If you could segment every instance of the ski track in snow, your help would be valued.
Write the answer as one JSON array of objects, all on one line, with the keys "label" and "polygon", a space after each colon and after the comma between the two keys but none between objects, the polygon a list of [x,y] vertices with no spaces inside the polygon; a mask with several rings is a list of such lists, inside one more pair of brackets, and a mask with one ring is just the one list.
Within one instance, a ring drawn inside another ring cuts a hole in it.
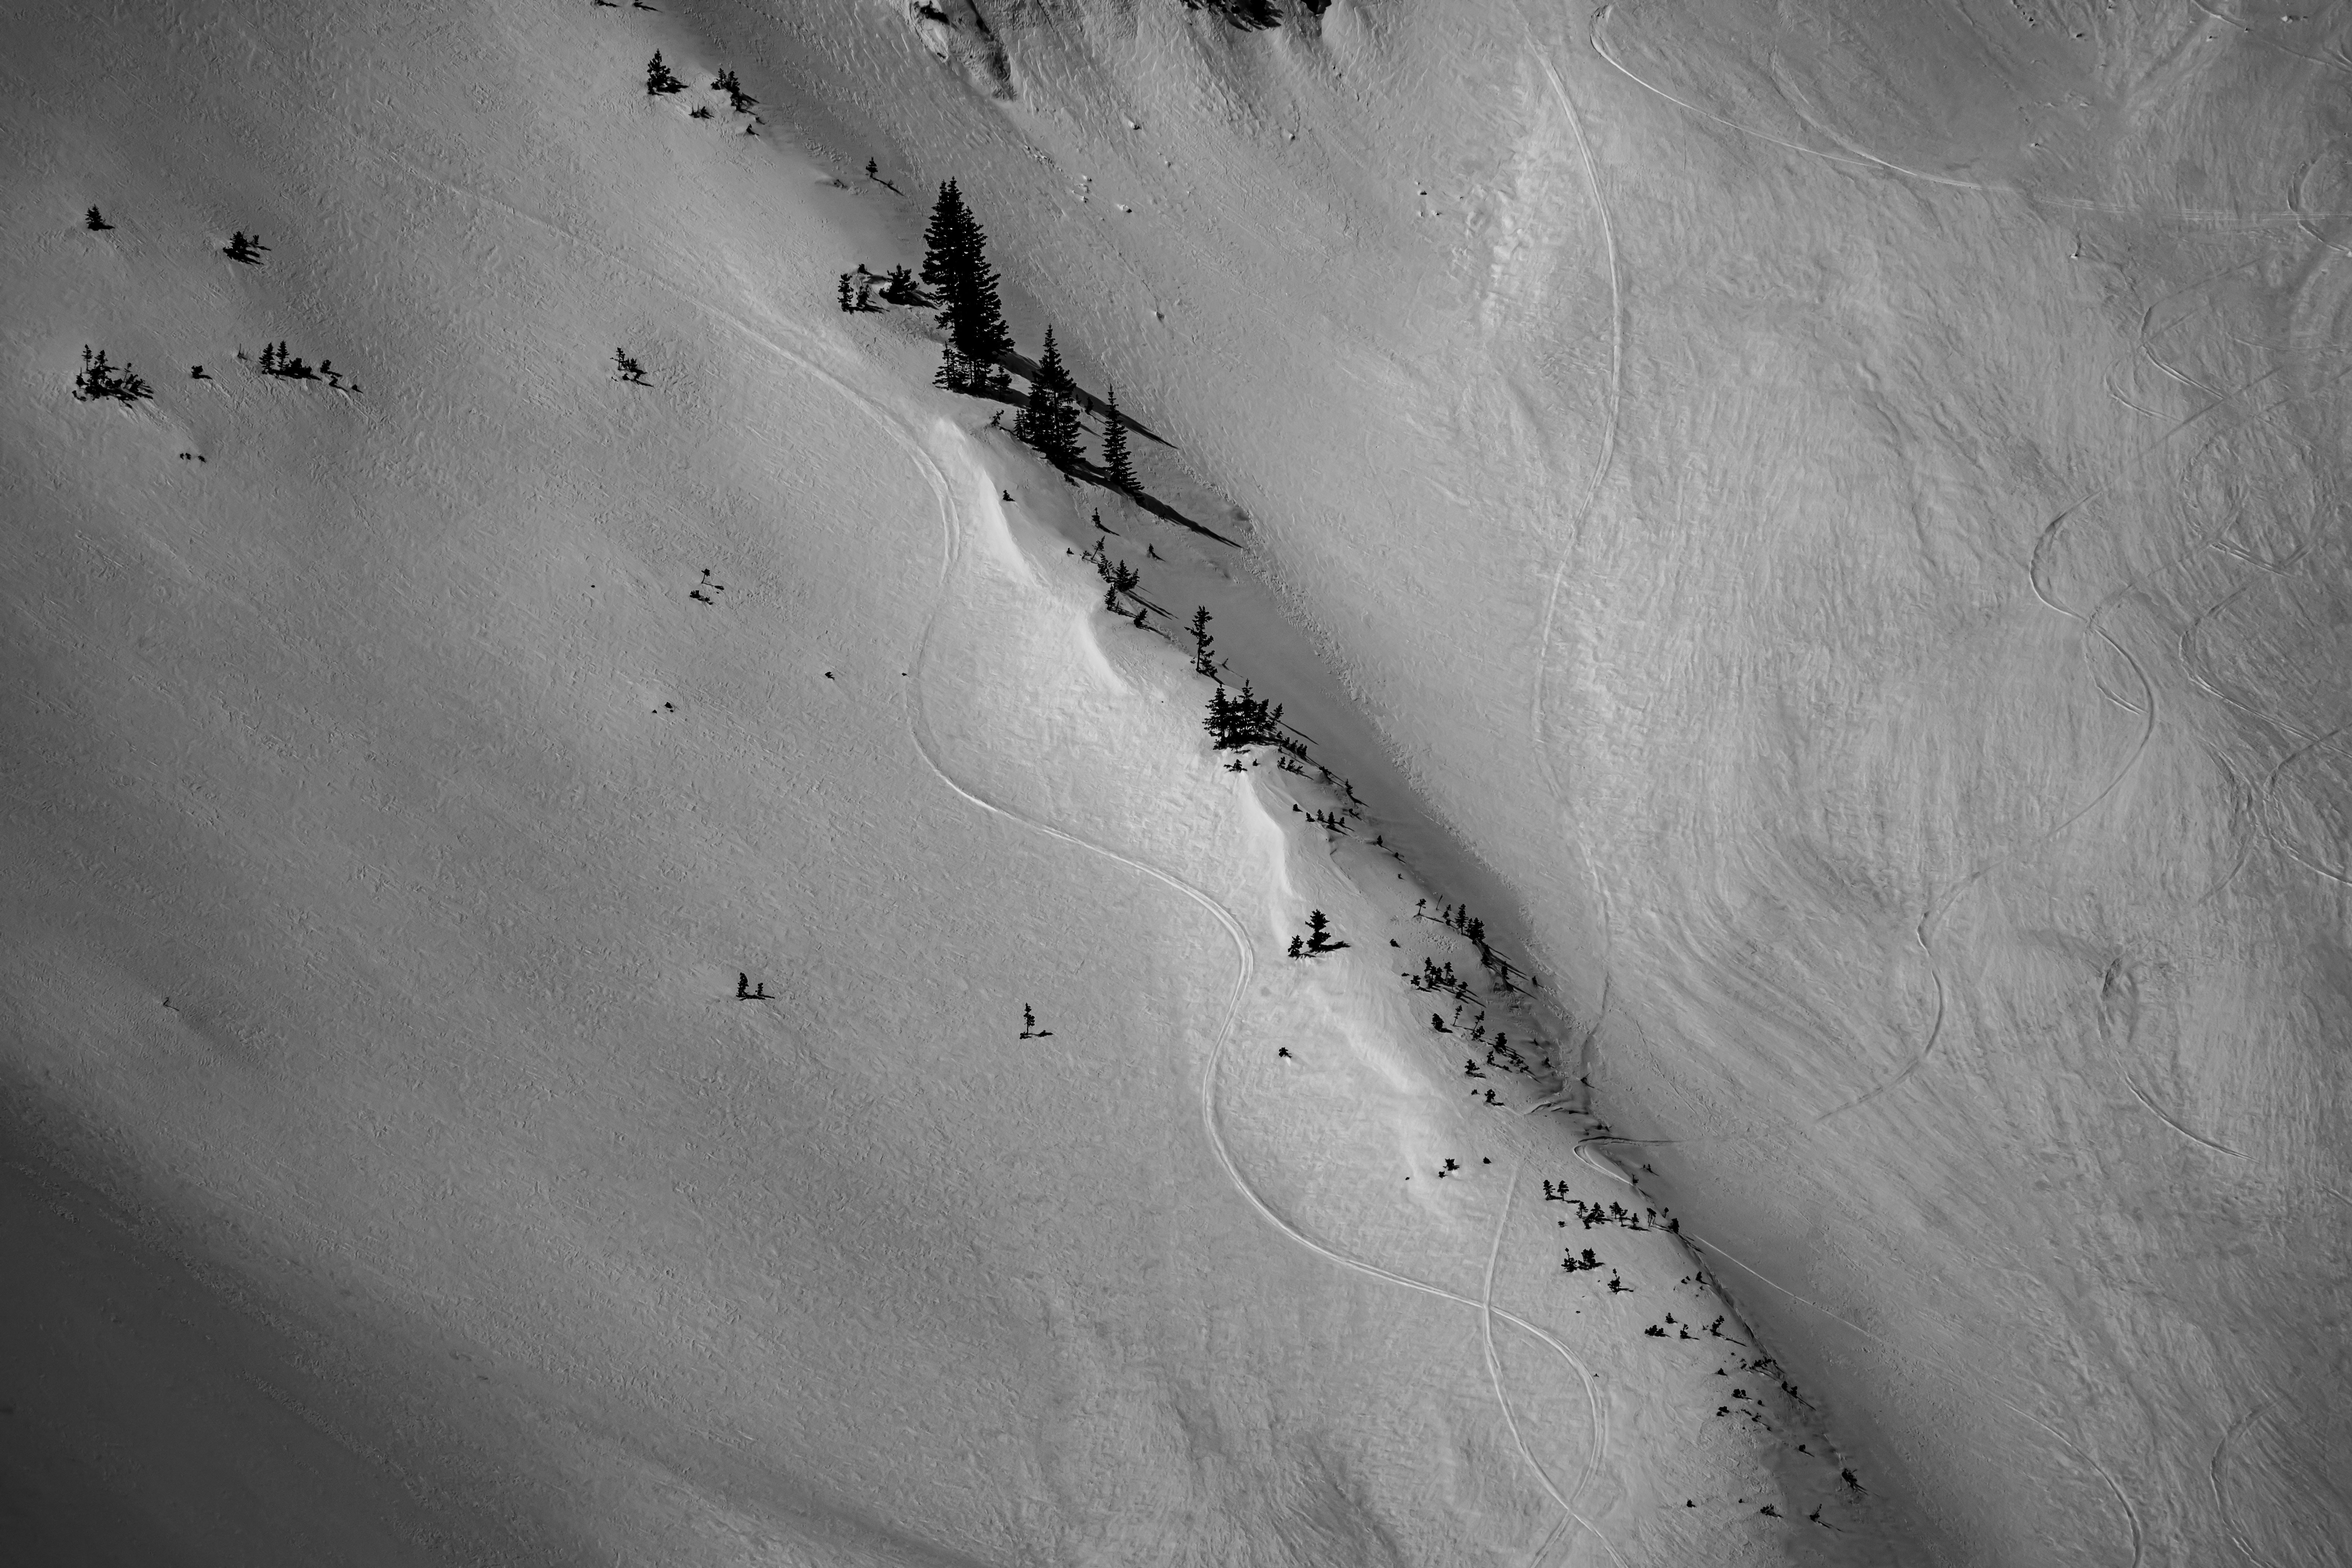
[{"label": "ski track in snow", "polygon": [[[2155,576],[2179,566],[2211,546],[2211,534],[2196,548],[2111,591],[2086,613],[2053,599],[2042,576],[2047,556],[2066,525],[2079,511],[2109,494],[2112,483],[2085,493],[2056,513],[2038,536],[2026,563],[2025,574],[2035,597],[2049,610],[2078,623],[2121,658],[2140,686],[2143,698],[2141,733],[2104,786],[2053,826],[1979,863],[1929,908],[1914,934],[1930,963],[1937,992],[1936,1016],[1922,1049],[1894,1077],[1815,1118],[1814,1126],[1875,1099],[1909,1078],[1929,1059],[1940,1039],[1946,1011],[1946,985],[1933,947],[1933,932],[1958,899],[2000,868],[2016,863],[2055,840],[2111,797],[2143,760],[2158,723],[2154,683],[2138,658],[2097,623],[2107,609]],[[2285,367],[2277,365],[2179,419],[2128,458],[2136,468],[2201,419],[2240,401],[2279,374]],[[2239,1152],[2192,1132],[2150,1102],[2126,1072],[2121,1074],[2135,1098],[2169,1129],[2203,1146],[2241,1158]],[[2333,880],[2352,881],[2312,865],[2265,828],[2262,830],[2285,856]],[[2256,424],[2311,394],[2283,399],[2260,412]],[[2299,752],[2273,769],[2263,793],[2268,794],[2281,773]],[[2143,314],[2143,331],[2156,306]]]},{"label": "ski track in snow", "polygon": [[[1187,897],[1212,915],[1234,943],[1240,967],[1201,1079],[1202,1131],[1227,1180],[1269,1226],[1337,1267],[1478,1310],[1486,1370],[1498,1410],[1527,1468],[1563,1514],[1538,1544],[1528,1568],[1543,1561],[1570,1521],[1593,1535],[1622,1568],[1624,1562],[1609,1537],[1575,1508],[1603,1468],[1607,1418],[1584,1363],[1548,1331],[1494,1304],[1495,1272],[1524,1163],[1514,1163],[1476,1298],[1342,1254],[1312,1237],[1278,1214],[1242,1174],[1217,1121],[1216,1088],[1255,963],[1239,920],[1213,897],[1173,875],[986,799],[957,781],[940,763],[924,733],[922,680],[916,680],[908,716],[914,749],[942,785],[977,808],[1133,869]],[[939,501],[948,537],[934,608],[919,641],[915,669],[920,678],[962,546],[956,509],[945,475],[901,416],[692,289],[504,200],[423,170],[346,124],[337,126],[373,157],[419,181],[490,207],[584,249],[665,290],[839,392],[916,459]],[[2045,528],[2026,567],[2030,584],[2044,606],[2082,625],[2122,658],[2138,681],[2146,701],[2142,731],[2130,754],[2099,792],[2046,834],[1971,871],[1921,919],[1914,937],[1930,963],[1936,994],[1935,1019],[1919,1054],[1892,1079],[1816,1119],[1816,1125],[1892,1089],[1925,1065],[1941,1035],[1946,988],[1929,943],[1934,926],[1962,894],[1990,872],[2063,834],[2114,794],[2142,758],[2158,723],[2154,685],[2137,659],[2097,622],[2103,612],[2138,584],[2119,588],[2085,614],[2051,597],[2039,577],[2043,557],[2067,518],[2105,492],[2102,489],[2065,508]],[[1575,1373],[1591,1411],[1591,1441],[1583,1470],[1564,1496],[1529,1449],[1506,1393],[1493,1328],[1497,1319],[1548,1347]],[[1599,455],[1576,510],[1566,554],[1551,576],[1541,622],[1531,729],[1556,804],[1564,796],[1541,731],[1557,608],[1580,539],[1612,467],[1622,400],[1625,321],[1618,254],[1608,206],[1580,116],[1558,73],[1538,44],[1537,57],[1569,121],[1602,229],[1610,272],[1613,344],[1607,409]],[[1847,156],[1800,145],[1714,115],[1641,79],[1610,53],[1600,34],[1612,7],[1603,5],[1592,16],[1591,47],[1612,68],[1654,95],[1739,133],[1827,161],[1963,190],[2022,195],[2021,192],[1912,171],[1870,156]],[[2133,1568],[2142,1562],[2143,1531],[2131,1500],[2104,1464],[2054,1426],[1995,1394],[1993,1399],[2074,1452],[2097,1471],[2124,1511],[2131,1531]],[[2240,1415],[2215,1448],[2210,1467],[2216,1504],[2233,1545],[2262,1568],[2270,1568],[2240,1531],[2226,1507],[2221,1472],[2228,1447],[2277,1396]],[[1711,1240],[1685,1230],[1681,1237],[1722,1257],[1777,1291],[1897,1354],[1895,1345],[1766,1276]],[[2319,232],[2302,207],[2299,174],[2288,214],[2261,216],[2189,211],[2169,215],[2191,221],[2263,225],[2291,219],[2327,249],[2352,256]],[[1626,1175],[1585,1156],[1588,1143],[1664,1144],[1696,1141],[1595,1136],[1574,1144],[1579,1163],[1633,1187]],[[2242,1159],[2238,1152],[2187,1130],[2153,1103],[2126,1074],[2126,1086],[2147,1110],[2184,1138]],[[2285,47],[2200,0],[2197,8],[2274,48],[2339,69],[2345,63]],[[2268,794],[2287,768],[2352,727],[2349,723],[2311,739],[2273,767],[2263,787]],[[2204,610],[2181,636],[2183,652],[2202,623],[2256,581],[2252,578]],[[2157,444],[2259,384],[2265,375],[2179,422]],[[2141,350],[2158,371],[2203,394],[2209,389],[2159,360],[2147,346],[2145,317]],[[2105,213],[2135,213],[2135,208],[2046,196],[2044,204]],[[2352,879],[2312,864],[2266,833],[2284,855],[2332,881],[2352,886]],[[1604,957],[1601,1009],[1587,1033],[1588,1047],[1607,1011],[1612,988]],[[1604,942],[1609,930],[1606,888],[1599,888]],[[2352,1198],[2322,1183],[2321,1190],[2349,1204]]]},{"label": "ski track in snow", "polygon": [[[947,605],[947,583],[961,552],[961,531],[944,476],[930,455],[890,420],[885,420],[887,432],[915,453],[940,499],[950,536],[941,571],[941,592],[918,645],[910,729],[916,751],[945,787],[980,809],[1138,872],[1196,902],[1215,920],[1234,945],[1239,967],[1201,1080],[1201,1116],[1205,1138],[1230,1184],[1269,1226],[1297,1245],[1337,1266],[1397,1286],[1480,1310],[1487,1369],[1503,1418],[1536,1480],[1566,1515],[1595,1537],[1622,1568],[1622,1560],[1607,1536],[1575,1508],[1575,1500],[1594,1478],[1607,1438],[1606,1415],[1591,1385],[1594,1374],[1567,1346],[1546,1330],[1514,1313],[1497,1310],[1492,1305],[1492,1254],[1485,1292],[1475,1298],[1349,1256],[1318,1240],[1278,1213],[1241,1172],[1223,1137],[1217,1112],[1216,1088],[1256,963],[1240,921],[1212,895],[1177,876],[987,798],[956,779],[941,763],[925,733],[922,673],[928,667],[932,632]],[[1571,1369],[1585,1394],[1592,1421],[1585,1471],[1569,1495],[1563,1497],[1527,1447],[1503,1387],[1493,1349],[1492,1324],[1497,1318],[1549,1348]]]},{"label": "ski track in snow", "polygon": [[1697,1245],[1720,1256],[1772,1289],[1884,1348],[1893,1359],[1924,1362],[1945,1374],[1958,1387],[1978,1387],[1979,1392],[2015,1415],[2051,1436],[2096,1471],[2122,1509],[2131,1535],[2130,1568],[2140,1568],[2144,1552],[2144,1534],[2137,1512],[2116,1478],[2094,1454],[2045,1420],[1983,1385],[1983,1380],[1968,1378],[1961,1371],[1933,1356],[1906,1356],[1898,1346],[1806,1296],[1785,1286],[1718,1245],[1687,1231],[1682,1233]]},{"label": "ski track in snow", "polygon": [[1739,123],[1685,100],[1635,73],[1608,49],[1601,33],[1614,5],[1603,5],[1594,12],[1589,33],[1592,47],[1608,64],[1644,90],[1738,134],[1832,163],[1866,171],[1880,172],[1947,188],[1986,195],[2012,196],[2045,206],[2074,211],[2231,227],[2264,227],[2299,220],[2305,216],[2292,211],[2249,214],[2195,208],[2154,208],[2031,192],[2013,186],[1972,182],[1909,168],[1865,153],[1842,153],[1805,145]]},{"label": "ski track in snow", "polygon": [[[1263,1219],[1287,1238],[1333,1264],[1396,1286],[1478,1310],[1486,1336],[1489,1375],[1505,1421],[1541,1489],[1624,1568],[1613,1542],[1573,1505],[1596,1475],[1607,1438],[1606,1414],[1591,1384],[1595,1374],[1556,1336],[1521,1316],[1494,1308],[1489,1291],[1477,1299],[1343,1254],[1310,1237],[1279,1215],[1244,1176],[1225,1143],[1216,1115],[1215,1088],[1255,963],[1239,920],[1211,896],[1173,875],[995,803],[961,784],[940,764],[924,732],[921,676],[962,542],[950,488],[937,462],[900,417],[836,374],[684,284],[595,244],[585,237],[479,190],[436,175],[345,126],[345,132],[374,157],[415,180],[493,208],[599,257],[680,300],[839,393],[913,458],[935,494],[947,534],[933,610],[919,638],[909,721],[914,750],[942,785],[973,805],[1058,841],[1097,854],[1160,882],[1199,904],[1215,919],[1234,943],[1240,967],[1201,1083],[1203,1132],[1229,1183]],[[1564,1498],[1531,1456],[1503,1392],[1492,1351],[1492,1322],[1497,1319],[1544,1344],[1570,1368],[1586,1397],[1591,1423],[1587,1465],[1575,1488]]]},{"label": "ski track in snow", "polygon": [[[1784,1285],[1716,1242],[1686,1227],[1674,1234],[1722,1258],[1777,1292],[1875,1343],[1898,1360],[1905,1359],[1901,1348],[1805,1295]],[[2053,1426],[1995,1392],[1989,1396],[2011,1413],[2050,1435],[2096,1470],[2123,1510],[2132,1536],[2131,1568],[2139,1568],[2144,1550],[2143,1531],[2135,1508],[2116,1478],[2093,1454]],[[1601,1135],[1581,1139],[1573,1149],[1579,1160],[1591,1169],[1639,1192],[1633,1180],[1622,1173],[1585,1156],[1584,1147],[1591,1142],[1657,1143],[1678,1141],[1620,1139]],[[1961,1371],[1934,1357],[1921,1357],[1961,1387],[1971,1384]]]},{"label": "ski track in snow", "polygon": [[1539,626],[1530,718],[1531,741],[1556,807],[1568,817],[1570,838],[1594,891],[1596,916],[1601,937],[1601,996],[1584,1044],[1588,1050],[1606,1016],[1610,994],[1610,958],[1613,930],[1607,888],[1586,846],[1580,818],[1567,806],[1566,795],[1544,737],[1544,719],[1558,605],[1585,529],[1613,464],[1622,405],[1625,334],[1623,291],[1613,221],[1580,113],[1522,6],[1517,12],[1531,49],[1568,121],[1601,227],[1611,289],[1612,357],[1602,437],[1591,478],[1574,513],[1561,557],[1550,576]]},{"label": "ski track in snow", "polygon": [[2324,66],[2337,71],[2352,70],[2352,66],[2340,55],[2316,55],[2294,48],[2264,33],[2260,32],[2241,18],[2223,13],[2206,0],[2189,0],[2195,9],[2216,21],[2234,28],[2253,41],[2282,53]]},{"label": "ski track in snow", "polygon": [[[1493,1331],[1496,1314],[1493,1304],[1495,1270],[1524,1163],[1515,1161],[1486,1259],[1480,1299],[1482,1349],[1489,1381],[1513,1441],[1524,1461],[1567,1519],[1574,1521],[1600,1540],[1613,1562],[1623,1567],[1623,1561],[1612,1542],[1577,1511],[1570,1498],[1580,1495],[1593,1479],[1603,1459],[1606,1426],[1589,1373],[1579,1365],[1580,1380],[1591,1408],[1593,1441],[1589,1449],[1585,1468],[1570,1497],[1560,1494],[1528,1447],[1511,1408],[1504,1384]],[[1557,1524],[1529,1563],[1538,1563],[1557,1535]]]},{"label": "ski track in snow", "polygon": [[2231,1542],[2258,1568],[2273,1568],[2269,1561],[2255,1550],[2238,1525],[2227,1503],[2221,1476],[2221,1468],[2228,1447],[2243,1428],[2278,1402],[2280,1395],[2273,1395],[2250,1408],[2228,1427],[2212,1454],[2209,1468],[2216,1511]]}]

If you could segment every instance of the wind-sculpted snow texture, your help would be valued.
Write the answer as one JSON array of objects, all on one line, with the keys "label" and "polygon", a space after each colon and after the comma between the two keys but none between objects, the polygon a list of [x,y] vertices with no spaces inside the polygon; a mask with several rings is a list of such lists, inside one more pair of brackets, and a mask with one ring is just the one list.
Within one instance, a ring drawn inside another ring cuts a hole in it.
[{"label": "wind-sculpted snow texture", "polygon": [[1660,1177],[1784,1360],[1829,1391],[1832,1427],[1907,1524],[1911,1560],[1952,1563],[2330,1562],[2352,1533],[2352,1495],[2323,1413],[2347,1397],[2338,1284],[2347,1270],[2347,798],[2343,314],[2352,210],[2339,105],[2352,69],[2337,8],[2000,4],[1336,4],[1316,27],[1234,34],[1170,8],[1068,3],[998,16],[1020,98],[910,90],[898,67],[931,71],[887,7],[814,8],[793,27],[839,40],[826,100],[897,136],[999,219],[1010,274],[1203,474],[1249,508],[1257,551],[1432,805],[1510,885],[1554,984],[1600,1026],[1590,1067],[1600,1107]]},{"label": "wind-sculpted snow texture", "polygon": [[[2344,265],[2352,253],[2343,23],[2220,5],[1352,0],[1258,31],[1158,3],[243,4],[156,13],[60,4],[12,29],[1,595],[8,702],[0,994],[14,1190],[67,1194],[17,1234],[44,1273],[0,1300],[47,1372],[0,1372],[12,1515],[86,1562],[655,1561],[685,1563],[2315,1563],[2352,1538],[2343,1418],[2352,687],[2344,672]],[[919,260],[923,195],[951,175],[984,222],[1024,352],[1051,321],[1083,388],[1118,384],[1146,487],[1247,542],[1242,552],[1053,477],[928,380],[937,349],[913,313],[838,311],[835,279]],[[1192,605],[1314,746],[1300,772],[1209,752],[1180,622]],[[152,399],[75,401],[82,344],[142,367]],[[1081,547],[1141,569],[1142,626],[1108,616]],[[1501,991],[1444,906],[1466,900],[1537,994]],[[290,340],[322,374],[268,375],[249,356]],[[1284,957],[1310,908],[1349,945]],[[685,88],[643,90],[656,48]]]},{"label": "wind-sculpted snow texture", "polygon": [[[671,7],[255,4],[163,15],[66,6],[11,39],[22,212],[5,240],[5,804],[0,826],[0,1055],[11,1244],[0,1280],[0,1486],[12,1543],[79,1563],[1324,1564],[1873,1562],[1885,1526],[1637,1166],[1574,1146],[1576,1012],[1537,992],[1521,933],[1459,912],[1505,895],[1415,805],[1375,730],[1233,547],[1116,496],[1063,486],[966,400],[928,388],[937,345],[915,313],[839,310],[844,271],[918,260],[915,154],[813,91],[838,69],[870,91],[1004,114],[1003,84],[897,7],[809,13],[776,36]],[[1198,604],[1236,671],[1261,671],[1305,751],[1211,751],[1177,615]],[[72,396],[82,343],[142,364],[209,365],[130,405]],[[1138,439],[1155,500],[1246,528],[1162,447]],[[1086,548],[1120,552],[1160,618],[1108,616]],[[2250,1421],[2216,1483],[2251,1499],[2274,1428]],[[320,358],[316,374],[276,374],[279,342]],[[1336,938],[1284,956],[1311,910]],[[247,229],[270,236],[266,266],[229,254]],[[656,47],[680,88],[645,90]]]}]

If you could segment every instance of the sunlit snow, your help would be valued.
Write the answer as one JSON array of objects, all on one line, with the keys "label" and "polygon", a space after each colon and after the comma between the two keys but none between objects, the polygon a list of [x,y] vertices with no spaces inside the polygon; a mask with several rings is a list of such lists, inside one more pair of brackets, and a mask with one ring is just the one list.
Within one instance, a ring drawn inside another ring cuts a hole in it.
[{"label": "sunlit snow", "polygon": [[[58,4],[10,16],[5,338],[0,1213],[0,1559],[63,1563],[1267,1564],[2331,1563],[2352,1537],[2345,1349],[2348,841],[2340,349],[2352,193],[2336,107],[2352,70],[2341,18],[2203,5],[1333,0],[1247,28],[1173,0]],[[1081,388],[1117,386],[1149,504],[1058,477],[1005,431],[1018,405],[938,391],[929,310],[839,310],[836,279],[920,263],[932,193],[952,176],[984,226],[1023,356],[1050,324]],[[1213,751],[1187,620],[1207,608],[1221,679],[1279,701],[1300,750]],[[86,344],[152,383],[152,398],[75,397]]]}]

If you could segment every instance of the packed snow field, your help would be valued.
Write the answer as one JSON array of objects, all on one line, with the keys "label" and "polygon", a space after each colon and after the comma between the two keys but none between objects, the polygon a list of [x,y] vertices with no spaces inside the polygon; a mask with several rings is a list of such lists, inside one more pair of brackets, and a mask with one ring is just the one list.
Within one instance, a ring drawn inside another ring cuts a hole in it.
[{"label": "packed snow field", "polygon": [[[2352,200],[2335,103],[2352,64],[2335,7],[2282,19],[2203,5],[1616,4],[1341,0],[1253,29],[1167,3],[242,4],[147,13],[58,2],[10,19],[5,407],[5,1025],[9,1359],[0,1363],[0,1522],[41,1562],[80,1563],[2327,1563],[2352,1535],[2345,1454],[2347,837],[2339,321]],[[1023,356],[1051,324],[1082,389],[1118,387],[1147,499],[1066,483],[991,422],[1013,405],[934,389],[931,312],[835,308],[842,273],[919,264],[931,194],[952,176],[984,226]],[[1202,661],[1279,700],[1297,748],[1212,749]],[[152,395],[77,399],[88,344]]]}]

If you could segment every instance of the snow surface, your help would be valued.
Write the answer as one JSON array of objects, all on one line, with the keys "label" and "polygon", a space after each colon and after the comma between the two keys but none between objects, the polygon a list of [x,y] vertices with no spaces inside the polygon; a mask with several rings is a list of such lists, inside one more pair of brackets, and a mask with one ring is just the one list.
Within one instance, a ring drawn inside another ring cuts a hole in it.
[{"label": "snow surface", "polygon": [[[42,1351],[7,1372],[8,1509],[62,1561],[363,1562],[2326,1563],[2352,1535],[2344,1424],[2346,850],[2337,506],[2343,57],[2336,22],[2162,6],[1335,4],[1320,20],[1242,34],[1172,5],[382,5],[247,3],[142,16],[61,5],[11,27],[5,346],[6,1033],[16,1183],[76,1225],[24,1226],[42,1282],[7,1301]],[[1082,384],[1117,379],[1147,483],[1246,553],[1059,483],[942,393],[919,315],[835,312],[835,275],[913,260],[930,183],[954,174],[989,230],[1024,347],[1051,321]],[[1290,812],[1340,805],[1317,775],[1216,772],[1183,650],[1099,611],[1094,506],[1155,603],[1213,609],[1220,652],[1280,700],[1368,813],[1339,840]],[[1489,1013],[1565,1069],[1487,1108],[1396,971],[1475,955],[1413,911],[1467,899],[1560,1007]],[[1670,1237],[1581,1228],[1543,1184],[1674,1211],[1736,1309]],[[1721,1346],[1642,1335],[1666,1310],[1763,1338],[1817,1415]],[[158,383],[136,410],[67,395],[85,342]],[[230,356],[281,337],[361,388],[262,380]],[[1354,945],[1307,964],[1280,956],[1310,906]],[[1558,1269],[1564,1239],[1595,1244],[1633,1294]],[[703,85],[728,66],[762,100],[754,136]],[[319,1453],[316,1511],[275,1502],[305,1441]],[[650,100],[638,84],[659,47],[694,90]],[[217,254],[239,226],[275,247],[253,268]]]}]

